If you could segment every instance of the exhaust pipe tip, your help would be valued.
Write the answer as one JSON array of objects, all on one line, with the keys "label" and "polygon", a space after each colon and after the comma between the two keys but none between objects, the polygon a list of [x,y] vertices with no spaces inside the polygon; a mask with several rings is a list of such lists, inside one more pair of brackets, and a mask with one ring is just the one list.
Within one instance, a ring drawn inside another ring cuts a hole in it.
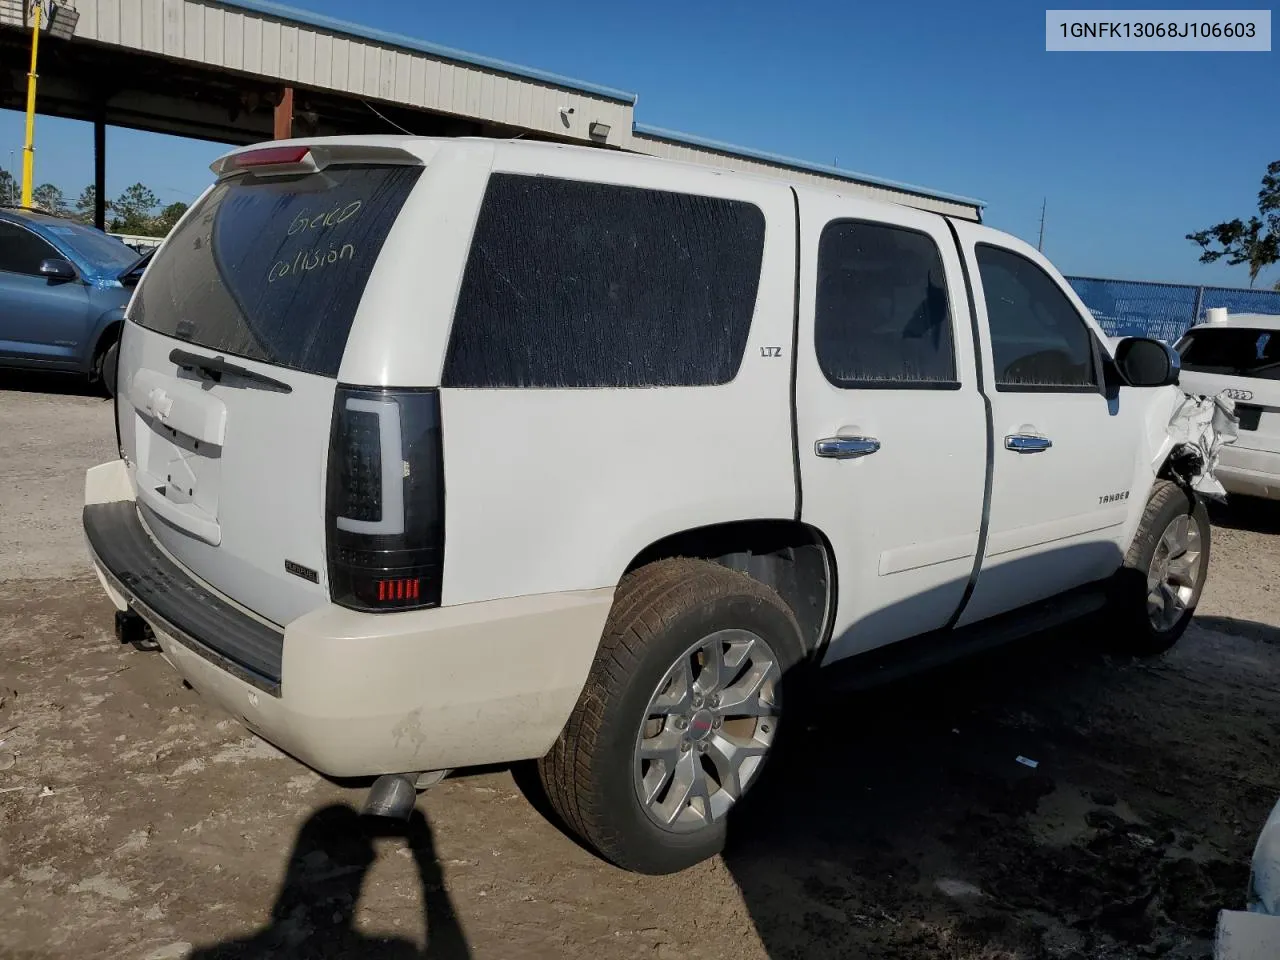
[{"label": "exhaust pipe tip", "polygon": [[415,782],[418,776],[414,774],[392,774],[380,776],[371,787],[363,805],[362,814],[366,816],[386,818],[407,822],[416,804],[417,792]]}]

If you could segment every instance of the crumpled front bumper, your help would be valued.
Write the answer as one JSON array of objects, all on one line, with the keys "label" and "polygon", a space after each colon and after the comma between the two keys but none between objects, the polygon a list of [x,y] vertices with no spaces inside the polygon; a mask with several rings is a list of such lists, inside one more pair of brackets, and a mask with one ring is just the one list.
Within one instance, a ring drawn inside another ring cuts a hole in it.
[{"label": "crumpled front bumper", "polygon": [[1199,494],[1217,500],[1226,500],[1226,490],[1214,474],[1224,445],[1234,443],[1238,435],[1239,420],[1234,411],[1234,401],[1222,394],[1215,397],[1184,395],[1169,420],[1168,429],[1174,452],[1174,469],[1182,471],[1181,477]]}]

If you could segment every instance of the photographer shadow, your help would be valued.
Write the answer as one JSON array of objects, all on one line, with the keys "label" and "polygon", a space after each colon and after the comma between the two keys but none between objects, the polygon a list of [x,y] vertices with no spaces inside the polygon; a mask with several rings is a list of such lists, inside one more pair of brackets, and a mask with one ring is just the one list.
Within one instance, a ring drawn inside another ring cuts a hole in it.
[{"label": "photographer shadow", "polygon": [[[362,817],[349,806],[337,804],[315,811],[299,829],[283,882],[266,926],[251,935],[197,948],[190,956],[191,960],[256,960],[268,958],[361,958],[367,960],[468,960],[470,952],[452,906],[435,853],[432,832],[424,814],[416,808],[407,824]],[[373,842],[378,837],[402,837],[412,852],[422,889],[426,943],[425,950],[406,937],[369,935],[354,928],[355,910],[367,872],[377,857]]]}]

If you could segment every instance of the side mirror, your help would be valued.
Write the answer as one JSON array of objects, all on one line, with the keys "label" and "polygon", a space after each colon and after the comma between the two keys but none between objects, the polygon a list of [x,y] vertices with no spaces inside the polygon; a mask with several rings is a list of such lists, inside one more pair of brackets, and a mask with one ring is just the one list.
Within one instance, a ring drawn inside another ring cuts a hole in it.
[{"label": "side mirror", "polygon": [[55,281],[69,281],[77,279],[77,273],[71,263],[63,259],[51,258],[42,261],[38,269],[40,275]]},{"label": "side mirror", "polygon": [[1114,366],[1125,384],[1132,387],[1159,387],[1178,383],[1180,371],[1180,357],[1173,348],[1161,341],[1147,338],[1129,337],[1121,340],[1116,346],[1114,353]]}]

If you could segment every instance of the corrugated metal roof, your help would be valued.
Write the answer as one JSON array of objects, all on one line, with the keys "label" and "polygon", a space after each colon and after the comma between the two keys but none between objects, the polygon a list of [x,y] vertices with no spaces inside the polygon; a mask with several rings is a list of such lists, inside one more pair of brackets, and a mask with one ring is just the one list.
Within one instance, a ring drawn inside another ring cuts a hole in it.
[{"label": "corrugated metal roof", "polygon": [[404,35],[369,27],[266,0],[215,0],[221,5],[294,21],[318,28],[463,63],[603,97],[634,105],[637,100],[636,94],[615,88],[584,82],[545,71],[447,47]]},{"label": "corrugated metal roof", "polygon": [[872,185],[929,198],[945,200],[982,209],[986,206],[985,201],[965,196],[947,193],[916,185],[903,183],[827,165],[817,164],[790,157],[717,141],[681,132],[635,123],[632,131],[639,135],[704,149],[857,183]]},{"label": "corrugated metal roof", "polygon": [[[685,161],[758,173],[775,171],[794,181],[858,185],[867,196],[901,203],[919,197],[918,207],[980,219],[984,201],[635,122],[637,94],[483,56],[265,0],[79,0],[78,38],[226,70],[241,72],[358,98],[371,97],[412,108],[465,117],[579,141],[602,142],[589,132],[594,125],[609,129],[604,144]],[[0,6],[0,21],[14,23],[9,6]]]}]

